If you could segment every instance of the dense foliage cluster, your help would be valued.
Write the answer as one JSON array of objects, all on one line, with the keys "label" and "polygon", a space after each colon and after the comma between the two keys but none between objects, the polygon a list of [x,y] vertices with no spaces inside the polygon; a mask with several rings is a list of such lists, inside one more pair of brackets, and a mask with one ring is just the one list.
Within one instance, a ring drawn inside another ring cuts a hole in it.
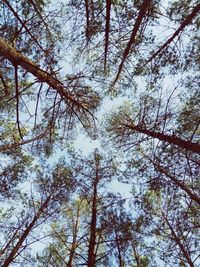
[{"label": "dense foliage cluster", "polygon": [[[200,38],[199,34],[200,20],[200,4],[195,0],[173,0],[169,1],[153,0],[72,0],[64,1],[30,0],[0,0],[0,197],[1,201],[0,220],[0,266],[50,266],[61,267],[86,266],[90,267],[111,266],[127,267],[186,266],[195,267],[200,266],[200,156],[200,53]],[[82,143],[80,147],[74,146],[79,135],[89,141]],[[125,193],[123,189],[128,183],[130,190]],[[94,140],[99,144],[97,149],[93,144]],[[85,153],[90,145],[90,154]]]}]

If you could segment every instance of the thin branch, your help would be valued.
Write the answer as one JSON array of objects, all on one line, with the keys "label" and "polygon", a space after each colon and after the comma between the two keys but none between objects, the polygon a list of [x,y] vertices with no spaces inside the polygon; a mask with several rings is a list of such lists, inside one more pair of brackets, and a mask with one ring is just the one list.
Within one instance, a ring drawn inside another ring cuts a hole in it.
[{"label": "thin branch", "polygon": [[20,23],[25,29],[30,36],[40,48],[44,53],[45,51],[42,47],[38,42],[36,38],[34,37],[30,31],[26,26],[25,23],[27,22],[23,22],[21,18],[19,17],[17,13],[10,4],[7,0],[4,0],[4,2],[8,7],[10,10]]},{"label": "thin branch", "polygon": [[17,143],[13,143],[0,146],[0,152],[4,152],[9,151],[9,150],[14,148],[15,149],[20,146],[22,146],[29,143],[33,142],[45,136],[46,132],[46,131],[42,133],[40,133],[40,134],[36,136],[31,139],[25,140],[21,142]]},{"label": "thin branch", "polygon": [[35,118],[34,125],[34,129],[36,126],[37,114],[38,110],[39,100],[42,88],[43,84],[41,83],[37,96],[37,100],[35,110],[35,115],[34,113]]},{"label": "thin branch", "polygon": [[38,8],[36,3],[32,0],[29,0],[29,1],[32,5],[34,9],[44,24],[50,36],[51,36],[51,31],[49,29],[48,25],[42,16],[42,15]]}]

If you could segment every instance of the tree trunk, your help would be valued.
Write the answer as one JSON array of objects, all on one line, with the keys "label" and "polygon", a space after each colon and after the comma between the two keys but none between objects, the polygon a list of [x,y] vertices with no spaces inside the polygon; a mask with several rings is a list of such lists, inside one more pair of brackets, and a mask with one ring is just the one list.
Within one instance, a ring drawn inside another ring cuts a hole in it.
[{"label": "tree trunk", "polygon": [[123,53],[122,59],[120,64],[118,70],[117,74],[113,83],[113,87],[115,85],[119,78],[123,68],[125,61],[127,58],[130,52],[132,45],[134,45],[136,37],[137,34],[141,25],[142,21],[144,18],[146,14],[151,1],[152,0],[144,0],[140,8],[140,10],[137,17],[131,34],[130,39]]},{"label": "tree trunk", "polygon": [[9,255],[5,260],[2,266],[3,267],[7,267],[12,262],[15,257],[15,256],[25,240],[29,234],[30,232],[33,228],[35,224],[40,217],[44,210],[48,205],[51,198],[51,196],[49,196],[42,205],[35,216],[31,222],[25,230],[17,243],[14,247]]},{"label": "tree trunk", "polygon": [[170,174],[164,169],[160,166],[154,162],[153,163],[154,165],[159,172],[164,174],[168,177],[169,177],[172,182],[179,187],[185,192],[186,192],[189,197],[194,201],[200,205],[200,197],[197,196],[199,195],[194,194],[183,182],[179,180],[174,176]]},{"label": "tree trunk", "polygon": [[196,5],[198,6],[195,6],[191,13],[187,16],[180,26],[174,33],[160,48],[145,62],[144,66],[150,62],[162,51],[167,48],[168,45],[183,31],[186,26],[190,24],[193,18],[199,13],[200,9],[200,4]]},{"label": "tree trunk", "polygon": [[126,127],[135,131],[142,133],[151,137],[156,138],[165,142],[167,142],[170,144],[172,144],[184,149],[185,149],[188,151],[192,151],[192,152],[200,154],[200,144],[189,141],[184,140],[174,135],[163,134],[163,133],[153,131],[145,129],[139,126],[124,124]]},{"label": "tree trunk", "polygon": [[117,231],[115,228],[115,232],[116,242],[118,255],[117,255],[119,262],[119,267],[124,267],[124,264],[122,259],[121,250],[118,237]]},{"label": "tree trunk", "polygon": [[73,235],[72,246],[70,250],[69,261],[68,259],[67,267],[72,267],[72,265],[75,253],[77,238],[78,227],[79,219],[79,215],[80,207],[79,205],[77,212],[76,220],[74,228]]},{"label": "tree trunk", "polygon": [[110,20],[111,4],[111,0],[107,0],[106,3],[106,17],[105,34],[105,42],[104,59],[104,72],[106,73],[107,62],[107,58],[108,50],[109,42],[110,26]]},{"label": "tree trunk", "polygon": [[169,227],[173,237],[172,239],[174,240],[179,247],[181,251],[182,252],[184,257],[187,261],[189,266],[192,267],[194,267],[194,265],[190,257],[190,256],[184,246],[181,242],[179,238],[176,234],[173,228],[170,224],[166,217],[165,216],[165,220],[168,226]]},{"label": "tree trunk", "polygon": [[88,254],[88,262],[87,266],[90,267],[94,267],[95,265],[95,260],[96,256],[95,253],[96,235],[96,230],[97,212],[97,187],[99,179],[98,175],[99,169],[98,171],[99,163],[98,158],[96,158],[96,175],[93,187],[93,192],[92,209],[92,214],[90,230],[90,236]]},{"label": "tree trunk", "polygon": [[82,109],[87,111],[87,109],[78,101],[72,95],[67,92],[64,85],[50,74],[43,70],[33,62],[26,57],[24,56],[18,51],[4,40],[4,39],[0,38],[0,55],[10,61],[14,66],[18,65],[20,66],[29,73],[33,74],[38,80],[47,84],[56,91],[64,98],[66,102],[69,102],[78,107]]}]

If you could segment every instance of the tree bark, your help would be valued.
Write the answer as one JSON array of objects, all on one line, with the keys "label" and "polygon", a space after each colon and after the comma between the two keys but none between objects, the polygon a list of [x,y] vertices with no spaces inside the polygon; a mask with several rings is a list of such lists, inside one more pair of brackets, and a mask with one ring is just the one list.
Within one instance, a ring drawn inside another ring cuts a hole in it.
[{"label": "tree bark", "polygon": [[20,66],[29,73],[33,74],[38,80],[47,84],[53,89],[59,93],[61,97],[65,99],[65,100],[68,104],[70,103],[74,105],[79,108],[84,109],[82,110],[88,111],[87,108],[82,105],[79,101],[75,99],[75,97],[67,92],[65,87],[60,81],[55,78],[49,73],[43,70],[33,62],[26,57],[24,56],[18,51],[4,40],[4,39],[0,38],[0,55],[8,60],[15,66]]},{"label": "tree bark", "polygon": [[118,69],[118,72],[115,79],[113,83],[113,87],[116,84],[117,80],[118,80],[123,68],[125,61],[129,54],[131,48],[135,41],[135,39],[141,24],[143,19],[145,16],[147,10],[150,4],[151,0],[144,0],[142,4],[138,15],[135,22],[130,39],[124,51],[121,62]]},{"label": "tree bark", "polygon": [[189,266],[192,267],[194,267],[194,265],[190,257],[190,256],[184,246],[181,242],[179,238],[171,225],[166,217],[165,216],[165,220],[168,226],[169,227],[172,234],[173,239],[179,247],[181,251],[182,252],[184,257],[187,261]]},{"label": "tree bark", "polygon": [[174,176],[170,174],[164,169],[160,166],[154,162],[153,163],[154,165],[159,172],[164,174],[168,177],[169,177],[172,182],[179,187],[185,192],[186,192],[189,197],[194,201],[200,205],[200,197],[199,197],[190,190],[183,182],[179,180]]},{"label": "tree bark", "polygon": [[192,152],[200,154],[200,144],[189,141],[184,140],[174,135],[162,134],[164,133],[157,132],[142,128],[141,126],[137,126],[129,124],[122,124],[128,128],[133,130],[144,134],[149,136],[153,138],[156,138],[162,141],[167,142],[170,144],[172,144],[184,149],[185,149],[188,151],[192,151]]},{"label": "tree bark", "polygon": [[96,175],[93,187],[93,191],[92,210],[92,214],[90,230],[90,236],[88,254],[88,261],[87,266],[90,267],[94,267],[95,265],[95,259],[96,255],[95,254],[96,236],[96,231],[97,213],[97,187],[99,180],[99,173],[98,175],[99,169],[99,161],[97,157],[96,160]]},{"label": "tree bark", "polygon": [[9,266],[15,257],[15,256],[25,240],[29,234],[30,232],[33,228],[35,224],[40,217],[44,210],[48,205],[51,198],[51,196],[48,196],[47,198],[38,211],[31,222],[25,230],[17,243],[14,247],[9,255],[5,260],[2,266],[2,267],[6,267]]}]

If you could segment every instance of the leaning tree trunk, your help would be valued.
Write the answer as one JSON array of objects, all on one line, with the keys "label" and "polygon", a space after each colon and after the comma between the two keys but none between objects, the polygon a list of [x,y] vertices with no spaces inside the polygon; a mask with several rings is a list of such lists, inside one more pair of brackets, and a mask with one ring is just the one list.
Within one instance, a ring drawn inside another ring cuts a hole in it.
[{"label": "leaning tree trunk", "polygon": [[188,263],[188,264],[190,267],[194,267],[194,265],[187,250],[179,238],[171,225],[166,217],[165,216],[165,220],[172,234],[173,239],[176,243],[180,249],[184,257]]},{"label": "leaning tree trunk", "polygon": [[156,163],[152,161],[152,162],[157,170],[161,173],[162,173],[170,179],[173,183],[184,191],[190,198],[190,199],[194,201],[200,205],[200,197],[196,194],[191,191],[185,184],[185,183],[179,180],[174,176],[172,175],[167,171],[159,165]]},{"label": "leaning tree trunk", "polygon": [[86,107],[83,105],[77,100],[76,100],[74,96],[67,92],[64,85],[60,81],[55,78],[49,73],[43,70],[32,61],[30,60],[26,57],[22,55],[22,54],[9,44],[2,38],[0,38],[0,56],[8,60],[15,66],[19,66],[36,77],[38,80],[47,84],[53,89],[58,92],[63,99],[68,103],[82,109],[86,111],[88,111]]},{"label": "leaning tree trunk", "polygon": [[47,207],[51,198],[51,196],[49,196],[42,205],[30,223],[23,233],[19,240],[12,250],[8,257],[7,257],[2,265],[2,267],[6,267],[9,266],[15,257],[17,253],[21,247],[23,243],[35,225],[35,224],[40,217],[41,215]]},{"label": "leaning tree trunk", "polygon": [[167,142],[170,144],[172,144],[184,149],[185,149],[188,151],[192,151],[192,152],[200,154],[200,144],[189,141],[184,140],[174,135],[162,134],[164,133],[157,132],[142,128],[141,126],[137,126],[130,124],[122,124],[128,128],[138,132],[142,133],[151,137],[156,138],[165,142]]}]

